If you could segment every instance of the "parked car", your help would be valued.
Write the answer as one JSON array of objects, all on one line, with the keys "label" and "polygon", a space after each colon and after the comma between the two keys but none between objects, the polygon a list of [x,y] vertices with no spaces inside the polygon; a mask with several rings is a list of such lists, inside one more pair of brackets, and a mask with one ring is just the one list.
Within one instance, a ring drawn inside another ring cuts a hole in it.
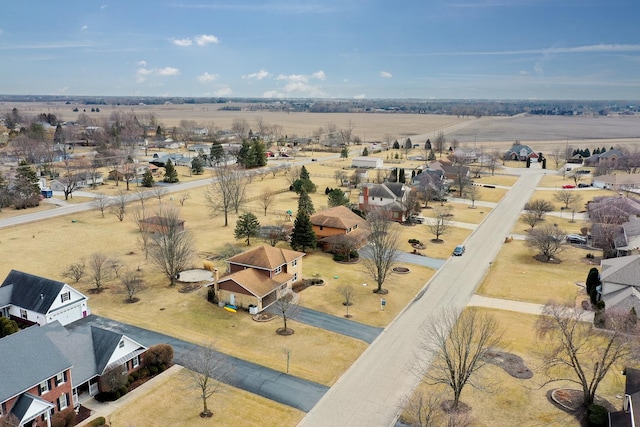
[{"label": "parked car", "polygon": [[570,243],[580,244],[584,244],[583,245],[587,243],[587,238],[584,236],[576,234],[570,234],[566,236],[566,241]]},{"label": "parked car", "polygon": [[571,184],[566,184],[561,187],[564,189],[571,189],[575,188],[575,185]]},{"label": "parked car", "polygon": [[465,250],[465,246],[463,245],[457,245],[453,251],[453,255],[456,256],[460,256],[464,254]]},{"label": "parked car", "polygon": [[579,183],[578,186],[578,188],[584,188],[591,187],[591,184],[583,183]]},{"label": "parked car", "polygon": [[424,216],[415,214],[411,214],[409,218],[409,221],[416,224],[422,224],[426,222],[426,218]]}]

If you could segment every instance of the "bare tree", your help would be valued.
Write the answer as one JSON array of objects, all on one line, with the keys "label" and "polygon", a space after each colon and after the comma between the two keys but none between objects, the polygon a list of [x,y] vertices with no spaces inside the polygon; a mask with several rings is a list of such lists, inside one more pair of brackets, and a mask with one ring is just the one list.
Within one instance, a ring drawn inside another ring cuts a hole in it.
[{"label": "bare tree", "polygon": [[193,387],[198,390],[203,405],[203,409],[200,413],[200,417],[209,417],[213,416],[213,412],[208,408],[208,400],[217,393],[221,391],[222,383],[229,375],[231,371],[231,365],[228,358],[224,355],[215,350],[214,344],[206,346],[198,346],[192,349],[187,355],[184,362],[184,366],[188,369],[193,382]]},{"label": "bare tree", "polygon": [[250,129],[250,123],[245,119],[237,118],[232,120],[231,130],[236,134],[237,134],[241,141],[247,140]]},{"label": "bare tree", "polygon": [[121,260],[116,256],[109,258],[109,266],[110,266],[115,277],[115,278],[119,278],[120,269],[122,268]]},{"label": "bare tree", "polygon": [[102,217],[103,219],[104,217],[105,210],[109,207],[109,197],[103,194],[97,194],[92,203],[93,206],[100,210]]},{"label": "bare tree", "polygon": [[134,194],[135,194],[136,199],[140,202],[142,210],[143,208],[144,210],[144,204],[146,201],[151,195],[148,191],[137,189]]},{"label": "bare tree", "polygon": [[268,227],[268,231],[262,236],[271,246],[275,247],[279,241],[286,241],[287,234],[286,230],[284,226],[283,222],[279,221],[276,225]]},{"label": "bare tree", "polygon": [[147,232],[147,221],[148,217],[147,213],[144,209],[140,208],[135,210],[132,215],[133,220],[138,228],[139,234],[140,232],[139,238],[140,248],[144,251],[145,255],[145,259],[148,259],[149,251],[149,245],[151,241],[151,234]]},{"label": "bare tree", "polygon": [[157,198],[159,203],[161,203],[163,197],[167,194],[168,194],[168,189],[162,186],[154,186],[151,191],[151,194],[156,198]]},{"label": "bare tree", "polygon": [[544,227],[530,230],[530,231],[527,237],[527,244],[530,246],[539,250],[541,257],[542,255],[547,262],[552,259],[564,249],[563,243],[566,237],[566,233],[558,227],[547,223]]},{"label": "bare tree", "polygon": [[152,244],[149,252],[152,259],[155,263],[170,281],[170,286],[174,286],[179,273],[189,267],[195,255],[195,250],[193,241],[189,232],[183,229],[183,222],[180,218],[177,209],[172,206],[160,206],[156,215],[158,218],[158,232],[154,233],[152,237]]},{"label": "bare tree", "polygon": [[554,146],[551,151],[551,158],[553,159],[554,163],[556,169],[558,169],[563,159],[564,153],[564,148],[560,146]]},{"label": "bare tree", "polygon": [[442,157],[442,154],[445,148],[446,139],[444,134],[441,130],[440,132],[438,132],[435,139],[434,140],[434,147],[435,151],[439,153],[440,157]]},{"label": "bare tree", "polygon": [[80,259],[80,261],[70,264],[67,268],[63,273],[63,276],[72,279],[77,283],[84,277],[86,270],[86,265],[84,259]]},{"label": "bare tree", "polygon": [[178,199],[181,206],[184,206],[185,202],[189,199],[190,199],[190,193],[184,193],[180,195],[179,199]]},{"label": "bare tree", "polygon": [[425,393],[421,391],[417,391],[405,401],[403,407],[403,411],[400,420],[403,424],[418,427],[437,427],[441,425],[440,415],[443,413],[440,409],[442,401],[442,397],[438,394],[432,393]]},{"label": "bare tree", "polygon": [[137,294],[144,289],[144,282],[139,271],[133,270],[125,270],[119,277],[122,284],[125,292],[127,296],[126,302],[133,303],[138,301]]},{"label": "bare tree", "polygon": [[126,212],[126,207],[128,200],[127,194],[121,190],[114,196],[113,201],[110,205],[110,213],[117,217],[120,222],[124,220]]},{"label": "bare tree", "polygon": [[346,171],[342,170],[336,170],[334,173],[334,179],[336,180],[336,184],[341,185],[342,185],[343,181],[347,179],[348,177],[348,175]]},{"label": "bare tree", "polygon": [[554,199],[564,204],[564,208],[567,209],[573,204],[580,200],[581,198],[580,194],[575,191],[569,190],[560,190],[554,193]]},{"label": "bare tree", "polygon": [[525,204],[524,210],[527,211],[523,214],[523,218],[528,225],[533,229],[536,225],[543,221],[545,215],[553,210],[553,206],[547,200],[537,199],[532,201]]},{"label": "bare tree", "polygon": [[355,296],[356,291],[354,286],[350,284],[340,284],[335,290],[342,296],[344,300],[342,304],[346,307],[346,312],[345,317],[348,318],[353,317],[349,313],[349,308],[353,303],[353,299]]},{"label": "bare tree", "polygon": [[399,257],[399,234],[397,230],[393,228],[393,224],[388,218],[388,213],[384,211],[372,211],[367,216],[367,221],[370,227],[369,245],[366,250],[366,256],[363,257],[363,264],[365,271],[371,279],[375,281],[377,286],[373,293],[385,294],[389,292],[382,286],[395,265]]},{"label": "bare tree", "polygon": [[108,273],[109,259],[104,253],[97,252],[92,254],[91,254],[88,260],[88,264],[91,275],[91,279],[95,287],[96,292],[101,292],[102,288],[103,282],[109,279]]},{"label": "bare tree", "polygon": [[213,216],[217,213],[222,212],[224,216],[224,226],[228,226],[228,213],[234,208],[239,209],[239,204],[242,199],[243,201],[246,184],[243,171],[239,168],[234,166],[223,166],[216,168],[212,180],[205,193],[205,198]]},{"label": "bare tree", "polygon": [[574,181],[574,185],[577,186],[578,186],[578,182],[580,181],[583,176],[582,174],[578,173],[577,169],[576,169],[574,170],[573,170],[567,174],[567,178],[571,179]]},{"label": "bare tree", "polygon": [[293,316],[299,309],[299,300],[293,291],[287,291],[278,298],[274,304],[274,307],[277,312],[283,319],[283,328],[278,328],[276,332],[280,335],[286,336],[294,334],[295,331],[287,326],[287,320]]},{"label": "bare tree", "polygon": [[[539,347],[543,370],[549,378],[545,384],[557,381],[567,381],[578,384],[582,388],[584,407],[594,403],[596,392],[601,382],[612,368],[618,364],[623,365],[627,358],[631,353],[630,341],[632,337],[625,333],[623,322],[612,322],[610,330],[596,330],[592,323],[584,321],[582,310],[573,307],[569,307],[550,302],[544,308],[536,326],[538,337],[542,341]],[[569,370],[557,368],[570,368]]]},{"label": "bare tree", "polygon": [[123,364],[117,364],[108,368],[100,377],[99,381],[101,386],[100,389],[109,391],[114,392],[118,391],[121,387],[125,386],[127,382],[127,377],[125,368]]},{"label": "bare tree", "polygon": [[475,208],[475,202],[478,196],[478,188],[477,186],[472,184],[467,187],[464,192],[464,196],[470,200],[471,200],[471,208]]},{"label": "bare tree", "polygon": [[259,204],[263,208],[264,212],[264,216],[267,216],[267,211],[269,207],[275,200],[275,195],[272,191],[268,190],[267,190],[260,195],[258,199]]},{"label": "bare tree", "polygon": [[457,410],[464,387],[468,384],[477,389],[483,389],[482,379],[475,375],[488,363],[485,356],[493,348],[499,346],[502,336],[502,330],[495,319],[491,316],[473,309],[469,309],[462,311],[445,307],[442,311],[423,324],[417,346],[416,359],[417,375],[428,384],[443,384],[451,388],[453,399],[450,406],[451,410]]},{"label": "bare tree", "polygon": [[434,242],[442,242],[442,238],[441,240],[440,237],[446,234],[450,231],[451,227],[451,218],[450,209],[446,207],[442,207],[433,209],[433,214],[427,218],[426,224],[431,233],[435,235],[435,238],[431,240]]}]

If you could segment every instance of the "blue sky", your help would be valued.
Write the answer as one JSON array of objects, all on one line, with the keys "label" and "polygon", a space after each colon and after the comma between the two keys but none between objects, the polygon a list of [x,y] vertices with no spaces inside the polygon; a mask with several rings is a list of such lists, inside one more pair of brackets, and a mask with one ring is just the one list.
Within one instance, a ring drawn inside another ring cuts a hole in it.
[{"label": "blue sky", "polygon": [[0,94],[93,95],[145,96],[310,98],[537,99],[640,99],[640,3],[636,0],[414,0],[262,1],[234,0],[215,1],[147,0],[109,1],[71,0],[60,1],[29,0],[4,2],[0,16]]}]

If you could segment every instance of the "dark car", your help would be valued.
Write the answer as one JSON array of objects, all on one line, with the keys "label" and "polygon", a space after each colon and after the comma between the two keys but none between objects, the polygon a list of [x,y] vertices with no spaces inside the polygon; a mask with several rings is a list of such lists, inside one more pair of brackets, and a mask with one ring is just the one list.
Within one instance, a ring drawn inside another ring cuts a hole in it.
[{"label": "dark car", "polygon": [[453,251],[453,255],[456,256],[460,256],[464,254],[465,250],[465,246],[463,245],[457,245]]},{"label": "dark car", "polygon": [[584,183],[579,183],[578,186],[578,188],[586,188],[591,186],[590,184]]},{"label": "dark car", "polygon": [[566,236],[566,241],[570,243],[579,244],[583,244],[583,245],[587,243],[587,237],[576,234],[570,234]]}]

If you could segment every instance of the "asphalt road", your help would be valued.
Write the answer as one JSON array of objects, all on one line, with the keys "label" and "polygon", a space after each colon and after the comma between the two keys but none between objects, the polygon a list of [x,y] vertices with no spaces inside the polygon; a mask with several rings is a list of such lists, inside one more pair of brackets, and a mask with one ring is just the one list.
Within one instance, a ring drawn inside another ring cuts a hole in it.
[{"label": "asphalt road", "polygon": [[375,327],[325,313],[299,306],[291,317],[291,319],[323,329],[361,340],[371,344],[384,329]]},{"label": "asphalt road", "polygon": [[429,325],[429,317],[444,307],[449,306],[462,309],[468,302],[498,253],[505,239],[510,233],[524,205],[531,196],[544,171],[539,169],[522,169],[523,175],[465,242],[468,251],[461,257],[451,257],[437,272],[424,289],[419,292],[413,302],[408,305],[324,396],[298,425],[307,427],[324,426],[390,426],[395,424],[404,400],[413,389],[419,380],[414,373],[417,335],[420,329]]},{"label": "asphalt road", "polygon": [[[328,387],[259,365],[227,355],[221,353],[231,368],[225,375],[224,382],[238,388],[306,412],[310,410],[327,391]],[[94,325],[112,331],[124,334],[147,347],[160,343],[170,344],[174,349],[176,363],[184,364],[186,354],[195,348],[194,344],[159,333],[91,314],[87,317],[66,326],[69,331],[88,325]]]}]

